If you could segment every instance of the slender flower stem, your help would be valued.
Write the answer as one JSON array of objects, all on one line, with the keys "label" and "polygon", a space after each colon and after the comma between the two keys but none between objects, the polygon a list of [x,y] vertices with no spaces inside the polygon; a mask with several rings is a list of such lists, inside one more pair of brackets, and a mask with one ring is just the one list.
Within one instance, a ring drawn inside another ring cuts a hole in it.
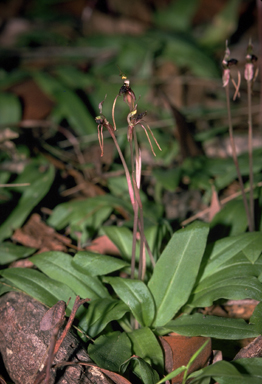
[{"label": "slender flower stem", "polygon": [[[136,245],[138,220],[138,205],[137,200],[135,195],[134,206],[133,204],[134,216],[133,233],[132,248],[131,267],[131,279],[135,278],[134,277],[135,267],[136,249]],[[130,153],[131,159],[132,173],[133,185],[134,183],[135,168],[134,164],[133,145],[132,135],[129,142],[130,144]]]},{"label": "slender flower stem", "polygon": [[140,197],[139,191],[141,183],[141,150],[139,149],[137,137],[135,128],[134,126],[133,133],[135,148],[135,158],[136,172],[135,177],[133,180],[135,197],[139,208],[140,237],[140,250],[139,265],[138,278],[142,280],[144,280],[146,269],[146,265],[145,242],[144,228],[143,213],[143,208],[142,203]]},{"label": "slender flower stem", "polygon": [[227,106],[228,116],[229,130],[230,144],[231,144],[233,160],[235,165],[239,182],[242,195],[248,223],[249,231],[253,230],[248,204],[247,199],[244,188],[243,180],[241,175],[238,161],[237,156],[234,138],[233,133],[232,120],[231,115],[230,102],[229,89],[229,85],[228,83],[225,87],[226,92]]},{"label": "slender flower stem", "polygon": [[253,136],[252,127],[252,114],[251,110],[252,106],[251,103],[252,83],[249,79],[247,82],[248,104],[248,142],[249,164],[249,168],[250,190],[249,199],[250,211],[250,215],[251,227],[250,231],[254,231],[254,206],[253,187],[254,182],[253,171],[253,149],[252,140]]},{"label": "slender flower stem", "polygon": [[132,206],[134,207],[135,202],[134,195],[131,178],[128,168],[121,150],[119,146],[115,136],[113,132],[109,131],[113,139],[118,152],[123,165],[127,181],[129,194]]}]

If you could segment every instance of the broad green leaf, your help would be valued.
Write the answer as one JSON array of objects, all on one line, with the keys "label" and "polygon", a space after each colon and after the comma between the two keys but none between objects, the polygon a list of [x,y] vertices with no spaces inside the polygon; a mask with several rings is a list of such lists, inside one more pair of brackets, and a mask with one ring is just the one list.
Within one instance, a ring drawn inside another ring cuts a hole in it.
[{"label": "broad green leaf", "polygon": [[74,88],[78,88],[82,89],[94,84],[95,82],[95,78],[92,78],[89,74],[82,71],[74,66],[64,65],[55,68],[55,72],[56,74],[62,81],[64,83],[69,87]]},{"label": "broad green leaf", "polygon": [[182,0],[173,1],[167,6],[162,9],[162,7],[158,9],[154,16],[155,23],[158,27],[166,29],[185,31],[189,29],[191,21],[196,11],[199,4],[199,0],[190,0],[186,2]]},{"label": "broad green leaf", "polygon": [[17,205],[11,213],[5,222],[1,225],[0,230],[0,242],[12,235],[13,230],[19,228],[23,223],[29,214],[32,210],[41,200],[46,194],[49,190],[54,178],[55,168],[51,165],[49,165],[46,171],[41,174],[39,170],[39,175],[37,179],[31,183],[28,187],[25,188],[23,193]]},{"label": "broad green leaf", "polygon": [[148,327],[144,327],[130,332],[126,334],[130,339],[132,343],[132,350],[134,354],[142,358],[148,363],[156,368],[158,372],[164,373],[164,357],[163,352],[158,340],[152,331]]},{"label": "broad green leaf", "polygon": [[35,252],[35,248],[26,247],[18,245],[8,242],[2,242],[4,243],[0,243],[0,252],[1,256],[0,257],[0,265],[4,265],[12,262],[18,259],[24,258],[30,256],[31,254]]},{"label": "broad green leaf", "polygon": [[[121,254],[121,256],[124,260],[131,261],[132,246],[132,242],[133,236],[131,230],[125,227],[107,226],[106,226],[102,229],[112,242],[116,245],[119,250]],[[139,253],[139,248],[137,244],[136,251],[137,259],[138,261]]]},{"label": "broad green leaf", "polygon": [[199,278],[197,282],[194,290],[192,293],[192,295],[201,290],[211,286],[220,281],[232,278],[237,278],[241,276],[245,277],[250,276],[254,276],[258,277],[259,273],[262,272],[262,256],[257,260],[255,264],[250,263],[250,262],[242,252],[240,252],[228,260],[227,260],[222,264],[218,265],[214,269],[212,274],[208,274],[207,276],[203,275]]},{"label": "broad green leaf", "polygon": [[90,275],[86,273],[82,273],[73,266],[71,256],[62,252],[54,251],[50,251],[39,254],[32,257],[30,259],[38,268],[51,278],[65,284],[71,288],[76,294],[83,298],[93,299],[110,297],[106,289],[98,278]]},{"label": "broad green leaf", "polygon": [[[162,247],[164,237],[166,239],[172,238],[171,237],[173,233],[172,229],[169,223],[165,220],[161,220],[157,225],[147,227],[144,232],[145,234],[145,238],[146,238],[152,253],[156,260],[159,258]],[[147,270],[151,269],[150,265],[147,265]]]},{"label": "broad green leaf", "polygon": [[72,265],[78,270],[83,272],[87,272],[89,275],[94,276],[105,275],[109,273],[113,272],[125,267],[129,266],[129,263],[123,261],[118,258],[91,252],[92,251],[82,251],[77,253],[74,257],[72,261]]},{"label": "broad green leaf", "polygon": [[189,376],[190,378],[194,378],[192,383],[202,383],[202,378],[207,377],[211,377],[220,384],[260,384],[262,379],[262,363],[261,358],[246,358],[244,359],[239,359],[230,363],[222,360],[199,371],[194,373]]},{"label": "broad green leaf", "polygon": [[176,189],[179,184],[181,176],[181,169],[179,168],[173,168],[168,170],[156,169],[152,171],[153,175],[156,179],[158,183],[162,185],[167,190],[172,192]]},{"label": "broad green leaf", "polygon": [[96,231],[109,216],[113,209],[112,205],[102,199],[98,198],[92,198],[81,201],[72,201],[58,205],[53,211],[52,215],[48,218],[48,224],[59,230],[65,228],[67,225],[70,229],[70,233],[73,238],[77,238],[75,234],[81,232],[81,241],[84,242]]},{"label": "broad green leaf", "polygon": [[[116,245],[120,252],[122,259],[131,262],[132,247],[133,235],[131,230],[126,227],[108,226],[104,226],[103,231],[115,245]],[[138,263],[139,257],[139,240],[136,245],[136,260]],[[151,266],[151,262],[147,252],[146,253],[146,264],[149,269]],[[154,241],[157,241],[157,238],[154,238]],[[145,230],[145,235],[147,232],[147,230]],[[151,245],[153,241],[151,239]],[[144,210],[144,205],[143,208]],[[152,252],[152,247],[151,250]]]},{"label": "broad green leaf", "polygon": [[69,123],[75,130],[79,135],[85,135],[94,133],[97,129],[94,119],[90,114],[87,108],[84,104],[82,100],[72,91],[67,87],[58,81],[58,80],[43,72],[39,72],[33,76],[36,81],[43,90],[45,92],[59,103],[59,108],[61,111],[63,116],[67,119]]},{"label": "broad green leaf", "polygon": [[243,250],[243,252],[248,259],[251,263],[255,263],[261,254],[262,250],[262,239],[261,232],[256,232],[257,237],[250,245],[246,246]]},{"label": "broad green leaf", "polygon": [[[0,85],[1,89],[6,89],[10,87],[15,84],[17,84],[23,82],[27,77],[28,79],[28,73],[26,70],[18,68],[15,69],[17,70],[6,73],[3,72],[3,73],[0,80]],[[5,54],[3,50],[2,49],[1,55],[3,59],[4,55],[7,55],[10,60],[10,53],[8,49]]]},{"label": "broad green leaf", "polygon": [[97,130],[97,126],[96,126],[94,118],[90,113],[84,103],[74,92],[67,88],[63,90],[59,90],[54,93],[54,96],[59,105],[63,115],[74,129],[77,134],[81,136],[90,134],[94,134]]},{"label": "broad green leaf", "polygon": [[5,126],[11,124],[16,123],[20,121],[22,117],[22,108],[20,103],[18,97],[10,93],[0,93],[0,124],[1,126]]},{"label": "broad green leaf", "polygon": [[238,277],[242,275],[245,276],[255,276],[257,277],[262,270],[262,259],[261,257],[257,260],[255,264],[252,264],[241,251],[240,253],[236,255],[218,267],[214,273],[201,280],[201,283],[213,280],[213,282],[224,279],[228,277]]},{"label": "broad green leaf", "polygon": [[174,320],[172,320],[162,327],[156,328],[156,334],[163,335],[173,332],[186,336],[203,336],[229,340],[240,339],[257,337],[259,333],[256,329],[254,325],[250,324],[249,325],[242,319],[235,319],[212,316],[207,316],[198,313],[191,315],[183,315]]},{"label": "broad green leaf", "polygon": [[187,301],[195,283],[202,257],[205,249],[208,232],[208,225],[199,222],[195,222],[184,229],[178,231],[174,234],[159,259],[156,265],[148,285],[156,304],[157,312],[153,325],[157,327],[163,325],[170,320]]},{"label": "broad green leaf", "polygon": [[134,316],[137,320],[142,326],[150,326],[154,320],[155,312],[155,306],[154,301],[150,292],[147,287],[142,281],[138,280],[132,280],[124,278],[116,277],[105,277],[105,281],[109,283],[113,288],[122,301],[129,307]]},{"label": "broad green leaf", "polygon": [[[216,176],[215,181],[216,188],[219,190],[224,188],[237,178],[237,173],[235,168],[234,163],[232,158],[228,158],[226,159],[211,159],[205,160],[204,164],[206,173],[207,171],[210,176]],[[249,176],[249,166],[248,153],[244,153],[238,157],[239,165],[241,172],[242,176]],[[260,172],[262,165],[260,160],[261,158],[261,148],[253,149],[253,171],[255,175]]]},{"label": "broad green leaf", "polygon": [[[243,358],[236,360],[230,363],[234,366],[241,372],[244,377],[246,381],[246,383],[256,384],[257,383],[258,384],[262,382],[262,361],[261,357],[257,357],[253,358]],[[227,382],[224,382],[224,384],[228,383],[229,384],[228,380]],[[247,380],[250,379],[250,381]]]},{"label": "broad green leaf", "polygon": [[227,277],[223,279],[223,271],[220,272],[221,279],[216,279],[218,280],[212,283],[212,276],[205,280],[200,283],[193,292],[192,295],[187,304],[194,307],[204,307],[212,305],[214,301],[222,298],[225,299],[239,300],[249,298],[254,299],[260,301],[262,300],[262,285],[256,277],[250,276]]},{"label": "broad green leaf", "polygon": [[260,302],[256,307],[250,319],[250,324],[254,324],[256,330],[261,334],[262,332],[262,302]]},{"label": "broad green leaf", "polygon": [[[0,176],[0,182],[1,184],[5,184],[8,183],[8,179],[9,180],[12,173],[7,171],[1,171]],[[1,194],[3,191],[4,190],[1,190]]]},{"label": "broad green leaf", "polygon": [[242,376],[238,371],[233,365],[226,361],[222,360],[199,371],[199,374],[196,372],[190,375],[189,378],[194,377],[192,383],[196,383],[194,384],[201,383],[201,378],[208,377],[219,378],[219,384],[221,383],[220,378],[222,377],[227,378],[230,380],[237,380],[239,381],[237,382],[242,384],[241,378],[242,380]]},{"label": "broad green leaf", "polygon": [[128,365],[135,366],[132,370],[134,374],[135,374],[141,379],[144,384],[154,384],[159,380],[159,376],[157,372],[145,361],[141,358],[137,356],[133,356],[121,366],[121,372],[125,372],[127,369]]},{"label": "broad green leaf", "polygon": [[22,291],[17,288],[9,281],[7,279],[1,278],[0,281],[0,296],[7,292],[13,291],[17,291],[20,292]]},{"label": "broad green leaf", "polygon": [[[176,65],[190,68],[190,71],[197,76],[208,78],[206,77],[213,77],[217,78],[219,75],[218,67],[216,63],[203,49],[199,44],[188,35],[184,36],[178,33],[167,33],[158,31],[150,32],[150,36],[153,36],[158,39],[158,41],[162,39],[165,43],[161,58],[165,60],[172,60]],[[193,57],[196,60],[192,60]]]},{"label": "broad green leaf", "polygon": [[[15,184],[26,183],[33,184],[43,173],[41,169],[45,169],[48,164],[45,159],[41,158],[37,158],[35,159],[31,159],[29,164],[25,166],[23,172],[18,175],[14,181]],[[23,193],[27,187],[20,187],[19,186],[14,188],[15,192]],[[9,187],[9,189],[11,188],[13,187]]]},{"label": "broad green leaf", "polygon": [[201,274],[201,280],[214,273],[219,270],[220,266],[222,265],[234,257],[242,251],[247,249],[252,248],[256,249],[260,241],[261,235],[259,232],[255,232],[251,233],[244,233],[240,235],[229,237],[224,238],[219,240],[214,243],[208,244],[202,261],[206,261],[201,268],[201,271],[204,267],[204,270]]},{"label": "broad green leaf", "polygon": [[210,224],[210,239],[211,241],[228,236],[232,236],[244,233],[247,227],[247,219],[244,206],[243,201],[239,200],[235,200],[228,203],[217,213]]},{"label": "broad green leaf", "polygon": [[67,314],[69,314],[72,309],[76,296],[74,292],[66,285],[55,280],[51,279],[42,273],[38,271],[30,269],[22,268],[11,268],[0,271],[0,274],[17,287],[37,300],[50,307],[57,303],[58,301],[63,299],[66,303],[70,297],[71,299],[68,306]]},{"label": "broad green leaf", "polygon": [[239,16],[238,16],[240,0],[231,0],[224,3],[222,10],[214,16],[214,20],[209,23],[204,35],[201,39],[201,43],[205,45],[213,47],[215,45],[220,43],[224,43],[228,38],[230,36],[234,33],[236,29],[238,24]]},{"label": "broad green leaf", "polygon": [[93,344],[89,344],[88,353],[92,360],[99,366],[114,372],[120,372],[120,368],[121,364],[125,362],[132,355],[131,348],[131,343],[126,333],[116,332],[109,333],[111,334],[102,335],[95,340]]},{"label": "broad green leaf", "polygon": [[107,218],[109,216],[113,209],[118,209],[121,207],[128,211],[132,211],[131,204],[108,195],[104,195],[79,201],[70,201],[56,206],[48,220],[48,224],[59,230],[69,226],[73,237],[74,231],[87,232],[87,229],[92,232],[96,231]]},{"label": "broad green leaf", "polygon": [[89,304],[88,309],[86,314],[80,321],[79,326],[91,337],[95,337],[112,321],[121,319],[129,309],[122,301],[118,300],[109,299],[105,298],[106,299],[100,299],[94,300]]}]

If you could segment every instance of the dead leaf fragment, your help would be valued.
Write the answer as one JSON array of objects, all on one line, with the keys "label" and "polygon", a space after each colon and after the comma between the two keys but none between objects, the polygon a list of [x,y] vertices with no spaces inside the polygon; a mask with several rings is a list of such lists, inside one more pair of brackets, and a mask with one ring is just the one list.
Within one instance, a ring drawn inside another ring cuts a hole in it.
[{"label": "dead leaf fragment", "polygon": [[71,246],[71,240],[68,238],[55,232],[55,230],[47,225],[41,221],[41,217],[37,214],[33,214],[30,218],[28,222],[21,228],[17,229],[12,236],[12,240],[17,242],[25,246],[39,249],[39,253],[53,250],[67,252],[67,247]]}]

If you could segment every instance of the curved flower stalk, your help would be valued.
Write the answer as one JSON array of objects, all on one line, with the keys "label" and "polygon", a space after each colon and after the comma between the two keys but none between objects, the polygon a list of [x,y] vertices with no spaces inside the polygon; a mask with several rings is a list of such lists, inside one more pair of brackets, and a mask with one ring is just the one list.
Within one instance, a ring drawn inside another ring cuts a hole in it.
[{"label": "curved flower stalk", "polygon": [[249,163],[250,193],[249,197],[249,201],[251,221],[253,227],[252,230],[254,230],[254,209],[253,186],[254,182],[253,173],[253,143],[252,145],[253,137],[252,114],[252,107],[251,103],[252,89],[253,84],[257,77],[258,73],[258,67],[255,68],[255,64],[257,61],[257,57],[253,53],[253,48],[251,40],[248,45],[246,58],[246,62],[244,76],[247,82],[248,107],[248,143]]},{"label": "curved flower stalk", "polygon": [[137,106],[136,104],[134,111],[130,112],[127,118],[128,126],[128,132],[127,137],[129,142],[130,141],[132,140],[133,133],[135,126],[140,125],[144,130],[150,145],[151,150],[154,156],[156,156],[155,152],[154,152],[152,144],[149,136],[147,130],[148,129],[156,144],[160,151],[162,150],[155,137],[153,134],[152,130],[150,128],[148,124],[146,130],[145,126],[141,123],[143,122],[143,118],[147,113],[147,111],[144,112],[139,114],[137,112]]},{"label": "curved flower stalk", "polygon": [[109,132],[113,140],[118,152],[122,162],[124,169],[127,181],[129,193],[130,198],[132,206],[134,205],[134,196],[131,179],[128,168],[121,150],[119,146],[115,136],[114,129],[111,124],[110,124],[102,113],[102,106],[105,100],[105,98],[99,105],[100,115],[95,118],[95,120],[98,125],[98,138],[101,150],[101,156],[103,156],[103,128],[106,128]]},{"label": "curved flower stalk", "polygon": [[239,70],[238,73],[238,83],[236,84],[231,75],[230,70],[232,66],[237,64],[238,61],[235,59],[230,59],[230,51],[226,40],[226,45],[225,54],[224,58],[222,62],[223,70],[223,74],[222,79],[223,83],[223,87],[225,87],[227,103],[228,118],[229,126],[229,134],[233,160],[236,168],[237,174],[242,195],[248,222],[249,231],[253,231],[253,226],[247,200],[246,193],[245,193],[243,181],[238,161],[233,131],[230,104],[229,87],[230,79],[235,88],[234,101],[237,96],[240,96],[239,90],[241,77]]},{"label": "curved flower stalk", "polygon": [[[149,131],[159,149],[161,149],[149,126],[143,124],[143,118],[147,112],[145,112],[138,114],[135,94],[130,86],[130,82],[124,74],[120,72],[121,77],[124,82],[114,100],[112,110],[112,115],[113,125],[110,124],[102,113],[102,108],[105,98],[99,105],[100,114],[95,120],[98,125],[98,138],[101,151],[101,156],[103,156],[103,129],[106,128],[113,139],[124,167],[125,172],[128,185],[129,194],[134,213],[133,239],[131,265],[131,278],[134,278],[135,268],[135,256],[137,236],[137,230],[139,227],[140,237],[140,253],[138,273],[138,278],[142,280],[144,279],[146,270],[146,255],[145,250],[146,248],[153,266],[155,265],[155,261],[148,244],[144,235],[143,208],[139,193],[141,182],[141,151],[138,144],[135,128],[139,124],[144,130],[148,139],[152,152],[156,157],[148,132]],[[119,96],[123,96],[123,100],[127,103],[130,111],[127,117],[128,126],[127,137],[130,144],[132,171],[132,177],[131,177],[121,150],[117,142],[115,134],[116,127],[115,120],[115,110],[116,102]],[[133,142],[135,147],[133,150]]]}]

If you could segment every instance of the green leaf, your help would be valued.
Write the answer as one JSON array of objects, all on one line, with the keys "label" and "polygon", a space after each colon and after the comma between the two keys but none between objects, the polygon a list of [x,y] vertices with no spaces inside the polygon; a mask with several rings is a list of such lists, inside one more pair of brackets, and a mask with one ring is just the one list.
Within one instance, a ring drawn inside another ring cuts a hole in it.
[{"label": "green leaf", "polygon": [[0,242],[7,238],[11,236],[13,231],[21,226],[29,214],[35,206],[39,203],[49,190],[54,178],[55,170],[53,166],[49,165],[46,171],[41,174],[39,170],[39,175],[37,179],[31,183],[28,187],[25,187],[24,191],[17,205],[11,213],[5,222],[1,225],[0,230]]},{"label": "green leaf", "polygon": [[232,236],[244,233],[247,227],[247,219],[244,206],[243,201],[239,200],[235,200],[228,203],[217,213],[210,224],[210,240],[213,241],[219,238],[228,236]]},{"label": "green leaf", "polygon": [[74,257],[72,261],[73,266],[78,270],[87,272],[90,276],[101,276],[118,270],[125,267],[129,266],[129,263],[123,261],[118,258],[91,252],[92,251],[82,251],[77,253]]},{"label": "green leaf", "polygon": [[262,379],[262,363],[261,358],[247,358],[243,359],[239,359],[230,363],[224,361],[220,361],[201,370],[190,375],[189,378],[194,378],[192,383],[199,383],[205,377],[211,377],[220,384],[260,384]]},{"label": "green leaf", "polygon": [[72,290],[68,286],[57,281],[51,279],[40,272],[35,270],[23,268],[11,268],[0,271],[0,274],[7,279],[18,288],[20,289],[37,300],[50,307],[57,303],[57,301],[62,300],[66,301],[71,297],[68,307],[67,314],[69,314],[72,309],[76,296]]},{"label": "green leaf", "polygon": [[158,340],[152,331],[148,327],[144,327],[130,332],[126,334],[130,339],[132,343],[132,350],[134,354],[140,357],[148,363],[156,368],[158,372],[164,373],[164,357],[163,352]]},{"label": "green leaf", "polygon": [[[107,226],[106,226],[102,229],[112,242],[116,245],[120,252],[123,259],[127,261],[131,261],[132,245],[133,236],[131,230],[125,227]],[[136,258],[138,261],[139,253],[139,248],[137,244],[136,251]]]},{"label": "green leaf", "polygon": [[[150,226],[145,229],[144,233],[152,253],[156,261],[159,257],[162,249],[163,239],[167,240],[168,239],[172,236],[173,232],[169,223],[165,220],[161,220],[158,224],[159,225]],[[148,271],[150,266],[148,264]]]},{"label": "green leaf", "polygon": [[132,356],[130,359],[121,366],[121,372],[125,372],[127,368],[127,366],[131,363],[134,367],[133,372],[141,379],[144,384],[154,384],[159,380],[159,376],[157,372],[146,362],[141,358],[137,356]]},{"label": "green leaf", "polygon": [[182,366],[178,368],[168,374],[161,380],[157,382],[157,384],[166,383],[168,381],[169,381],[186,370],[188,368],[184,366]]},{"label": "green leaf", "polygon": [[105,281],[109,283],[113,288],[122,301],[129,307],[134,316],[142,326],[150,326],[154,320],[155,312],[155,306],[154,301],[150,292],[147,287],[142,281],[138,280],[131,280],[123,278],[117,277],[106,277]]},{"label": "green leaf", "polygon": [[79,326],[91,337],[95,337],[112,321],[121,319],[129,309],[122,301],[118,300],[109,299],[105,298],[106,299],[100,299],[94,300],[89,304],[88,309],[86,314],[80,321]]},{"label": "green leaf", "polygon": [[[249,384],[258,384],[262,382],[262,361],[261,357],[256,357],[254,358],[244,358],[236,360],[231,363],[234,367],[235,366],[245,379],[245,383]],[[228,380],[227,383],[229,383]],[[223,383],[226,384],[226,382]]]},{"label": "green leaf", "polygon": [[254,324],[255,328],[260,335],[262,332],[262,302],[260,302],[256,307],[250,319],[250,324]]},{"label": "green leaf", "polygon": [[62,115],[66,118],[69,123],[74,129],[77,134],[81,136],[90,134],[94,134],[97,130],[97,126],[96,126],[94,118],[89,112],[83,101],[78,97],[75,93],[68,89],[59,90],[54,93],[54,97],[59,104]]},{"label": "green leaf", "polygon": [[43,90],[45,92],[50,96],[54,98],[58,102],[61,113],[63,117],[67,119],[69,123],[75,130],[77,134],[82,135],[92,134],[97,131],[97,128],[94,119],[90,114],[87,108],[84,104],[82,100],[72,91],[64,85],[59,82],[58,80],[43,72],[38,72],[34,76],[36,81]]},{"label": "green leaf", "polygon": [[[235,294],[238,296],[242,294],[245,298],[251,292],[242,284],[239,285],[235,291],[234,285],[238,285],[238,281],[242,279],[249,284],[248,277],[249,275],[253,280],[262,270],[262,258],[260,257],[255,264],[251,264],[241,251],[239,253],[214,269],[214,273],[210,274],[206,277],[201,277],[197,283],[187,303],[190,306],[202,306],[203,303],[212,302],[220,298],[224,298],[231,294],[231,300]],[[259,281],[255,279],[255,283],[259,290],[261,289]],[[232,293],[229,292],[232,287]]]},{"label": "green leaf", "polygon": [[[47,163],[45,159],[40,157],[41,158],[31,159],[29,164],[25,166],[25,167],[22,173],[18,175],[14,181],[15,184],[26,183],[28,183],[32,185],[39,177],[43,175],[43,174],[42,170],[46,168],[49,163]],[[15,191],[21,193],[25,192],[26,187],[22,187],[17,186],[19,187],[13,187]],[[11,188],[12,190],[12,187],[8,187]]]},{"label": "green leaf", "polygon": [[[210,274],[206,277],[201,276],[196,289],[198,289],[201,284],[211,284],[224,279],[232,277],[232,278],[242,276],[255,276],[257,277],[262,270],[262,257],[254,264],[251,263],[241,251],[239,253],[215,268],[212,274]],[[210,273],[210,268],[209,271]]]},{"label": "green leaf", "polygon": [[250,245],[246,246],[243,250],[243,252],[248,259],[251,263],[255,263],[261,254],[262,248],[262,239],[261,232],[258,232],[254,234],[258,236],[257,237]]},{"label": "green leaf", "polygon": [[238,23],[239,8],[240,0],[230,0],[223,5],[222,11],[216,14],[213,21],[210,22],[201,40],[202,44],[213,47],[215,45],[220,43],[224,43],[228,38],[230,36],[234,33],[237,27]]},{"label": "green leaf", "polygon": [[89,344],[88,353],[92,360],[99,366],[114,372],[119,372],[121,364],[127,360],[132,355],[131,348],[131,343],[129,339],[125,333],[117,332],[113,332],[113,333],[102,335],[95,340],[93,344]]},{"label": "green leaf", "polygon": [[173,168],[171,169],[166,170],[158,169],[154,169],[153,172],[152,172],[158,183],[162,185],[167,190],[172,192],[176,189],[179,184],[181,176],[181,169],[179,168]]},{"label": "green leaf", "polygon": [[2,278],[0,280],[0,296],[7,292],[14,291],[20,292],[22,291],[17,288],[6,279]]},{"label": "green leaf", "polygon": [[238,371],[233,365],[226,361],[222,360],[199,371],[199,375],[197,371],[195,372],[188,377],[190,378],[195,377],[192,383],[201,383],[201,379],[206,377],[219,378],[219,384],[221,383],[220,378],[220,377],[227,378],[230,380],[238,379],[238,383],[242,383],[241,379],[241,375]]},{"label": "green leaf", "polygon": [[4,243],[0,243],[0,252],[1,256],[0,261],[0,265],[4,265],[12,262],[19,259],[28,257],[29,256],[33,253],[34,253],[36,249],[34,248],[26,247],[18,245],[8,242],[2,242]]},{"label": "green leaf", "polygon": [[195,222],[184,229],[178,231],[174,234],[159,259],[154,269],[152,277],[149,282],[148,286],[155,300],[157,311],[153,326],[159,326],[163,325],[170,320],[187,301],[195,282],[205,247],[208,233],[208,225],[199,222]]},{"label": "green leaf", "polygon": [[57,76],[61,79],[64,84],[71,88],[78,88],[82,89],[94,85],[95,81],[95,78],[93,78],[87,73],[85,73],[79,69],[74,66],[64,65],[55,68],[55,72]]},{"label": "green leaf", "polygon": [[243,299],[250,298],[260,301],[262,300],[262,285],[256,277],[251,276],[247,276],[227,277],[223,279],[223,271],[220,272],[221,279],[220,279],[212,283],[212,276],[199,284],[193,292],[192,296],[188,302],[189,305],[195,307],[203,307],[212,305],[214,301],[222,298],[225,299],[239,300]]},{"label": "green leaf", "polygon": [[79,272],[72,264],[72,257],[62,252],[54,251],[50,251],[39,254],[32,257],[30,259],[38,268],[51,278],[65,284],[71,288],[76,294],[83,298],[93,299],[111,297],[99,279],[88,274]]},{"label": "green leaf", "polygon": [[14,95],[10,93],[1,94],[0,92],[0,125],[3,126],[19,122],[22,118],[22,108],[18,98]]},{"label": "green leaf", "polygon": [[[242,251],[248,249],[248,248],[253,249],[252,248],[256,249],[257,245],[260,241],[261,236],[260,232],[255,232],[251,233],[243,233],[240,235],[229,237],[224,238],[219,240],[214,243],[208,244],[203,258],[203,265],[201,268],[201,280],[213,274],[219,270],[226,262],[232,259]],[[253,257],[252,261],[255,259]],[[202,271],[203,267],[205,269]]]},{"label": "green leaf", "polygon": [[202,77],[217,78],[219,75],[218,67],[214,59],[210,57],[196,41],[192,39],[192,36],[186,35],[182,35],[178,33],[166,33],[158,31],[150,32],[150,36],[154,36],[159,42],[159,40],[164,42],[163,47],[163,51],[161,57],[162,60],[171,60],[177,65],[181,67],[187,67],[197,76]]},{"label": "green leaf", "polygon": [[82,232],[81,241],[84,242],[96,231],[109,216],[113,209],[112,205],[106,200],[95,197],[97,198],[92,198],[81,201],[72,201],[58,205],[53,211],[52,215],[49,217],[48,222],[49,225],[55,227],[58,231],[68,226],[70,230],[70,233],[73,238],[77,238],[76,233]]},{"label": "green leaf", "polygon": [[169,321],[165,326],[156,328],[156,333],[160,335],[164,335],[171,332],[175,332],[185,336],[203,336],[229,340],[240,339],[257,337],[259,333],[254,325],[250,324],[249,325],[242,319],[235,319],[212,316],[207,316],[198,313],[191,315],[183,315],[174,320]]},{"label": "green leaf", "polygon": [[166,7],[162,11],[162,7],[158,9],[154,16],[155,23],[158,27],[166,29],[172,29],[182,31],[186,31],[190,26],[191,21],[196,11],[200,1],[193,0],[189,0],[186,2],[182,0],[173,1]]}]

